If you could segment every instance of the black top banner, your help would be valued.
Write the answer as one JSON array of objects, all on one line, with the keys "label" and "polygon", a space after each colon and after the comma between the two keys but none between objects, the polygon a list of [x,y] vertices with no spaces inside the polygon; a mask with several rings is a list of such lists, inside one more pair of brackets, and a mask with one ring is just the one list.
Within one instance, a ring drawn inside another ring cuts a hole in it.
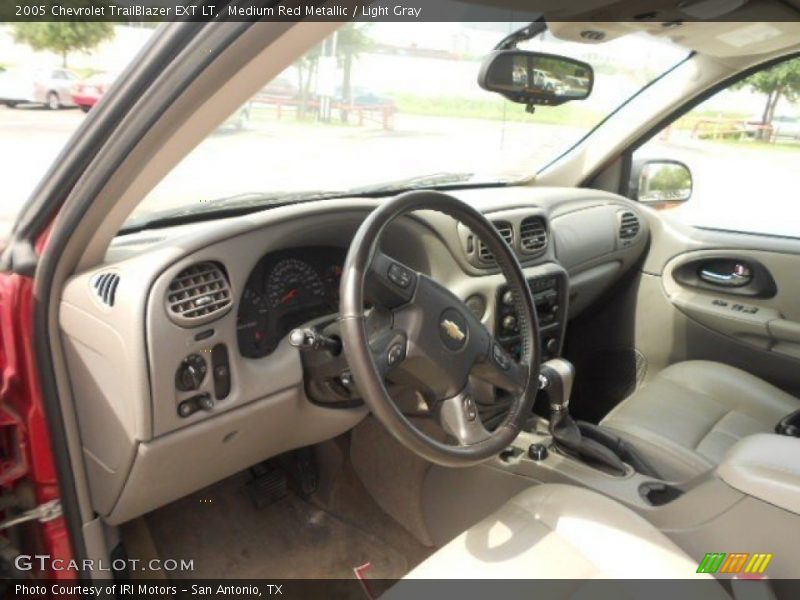
[{"label": "black top banner", "polygon": [[742,7],[739,2],[719,2],[715,0],[699,0],[681,3],[669,0],[653,0],[639,4],[608,0],[587,6],[586,0],[565,0],[558,2],[535,0],[524,2],[516,0],[297,0],[153,0],[0,0],[0,22],[59,22],[80,21],[135,22],[283,21],[438,22],[492,22],[501,21],[530,22],[544,15],[550,21],[644,21],[670,23],[697,21],[800,21],[800,0],[784,0],[778,3],[767,0],[745,0]]}]

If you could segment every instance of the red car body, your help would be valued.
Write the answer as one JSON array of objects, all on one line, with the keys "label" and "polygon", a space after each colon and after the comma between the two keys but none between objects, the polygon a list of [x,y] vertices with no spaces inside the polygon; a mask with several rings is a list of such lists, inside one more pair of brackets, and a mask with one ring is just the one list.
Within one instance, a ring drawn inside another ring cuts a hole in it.
[{"label": "red car body", "polygon": [[[4,457],[0,463],[0,488],[11,490],[24,480],[30,481],[35,503],[39,505],[59,499],[58,481],[43,404],[34,354],[33,309],[33,278],[11,273],[0,273],[0,369],[2,385],[0,389],[0,441]],[[34,547],[24,548],[29,554],[44,554],[65,564],[73,557],[63,516],[59,516],[45,522],[33,522],[28,526],[31,534],[28,538]],[[40,577],[55,579],[75,579],[74,570],[48,570],[36,574]],[[46,239],[44,235],[38,244],[37,253],[41,253]]]},{"label": "red car body", "polygon": [[80,81],[73,86],[71,94],[73,103],[77,105],[83,112],[88,112],[100,99],[104,95],[110,84],[114,80],[114,76],[106,73],[99,73]]}]

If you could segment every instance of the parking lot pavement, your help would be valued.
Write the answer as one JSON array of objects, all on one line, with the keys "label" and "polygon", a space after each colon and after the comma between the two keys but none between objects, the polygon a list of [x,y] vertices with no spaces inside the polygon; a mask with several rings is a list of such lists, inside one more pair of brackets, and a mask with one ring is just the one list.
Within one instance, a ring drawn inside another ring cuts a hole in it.
[{"label": "parking lot pavement", "polygon": [[67,109],[56,111],[50,111],[38,107],[10,109],[0,105],[0,162],[3,166],[3,175],[0,181],[2,188],[2,200],[0,200],[0,239],[9,230],[16,215],[44,174],[53,162],[71,135],[84,119],[85,115],[77,109]]}]

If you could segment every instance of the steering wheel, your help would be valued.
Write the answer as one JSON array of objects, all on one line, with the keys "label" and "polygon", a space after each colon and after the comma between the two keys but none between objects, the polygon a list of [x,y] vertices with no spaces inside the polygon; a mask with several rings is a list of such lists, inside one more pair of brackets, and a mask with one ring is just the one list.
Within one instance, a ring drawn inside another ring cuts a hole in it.
[{"label": "steering wheel", "polygon": [[[370,409],[394,437],[419,456],[443,466],[470,466],[498,454],[516,438],[531,412],[538,385],[540,358],[538,320],[531,292],[516,256],[497,230],[477,209],[449,195],[432,191],[413,191],[398,196],[382,204],[367,217],[354,237],[344,265],[340,291],[340,332],[346,357],[359,392]],[[517,363],[459,298],[437,282],[378,251],[380,238],[390,223],[401,216],[422,209],[442,212],[463,223],[487,245],[510,286],[517,309],[521,341],[521,358]],[[415,427],[394,403],[386,387],[386,379],[409,385],[422,392],[446,432],[455,438],[456,444],[443,443]],[[482,425],[471,390],[470,376],[510,392],[513,398],[504,421],[491,433]],[[374,309],[365,311],[365,286]],[[372,315],[378,311],[385,316],[376,327]]]}]

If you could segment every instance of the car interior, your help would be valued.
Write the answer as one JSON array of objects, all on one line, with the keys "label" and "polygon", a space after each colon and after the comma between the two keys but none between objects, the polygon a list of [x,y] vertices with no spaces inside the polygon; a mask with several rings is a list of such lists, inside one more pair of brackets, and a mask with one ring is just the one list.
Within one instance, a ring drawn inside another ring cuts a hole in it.
[{"label": "car interior", "polygon": [[[734,19],[663,26],[664,20],[635,20],[630,2],[600,2],[590,11],[570,13],[554,2],[545,27],[558,38],[586,45],[635,33],[664,37],[686,49],[688,58],[601,123],[583,141],[530,179],[511,185],[411,189],[403,194],[327,198],[119,233],[127,217],[154,186],[216,127],[299,56],[342,24],[328,22],[222,23],[175,55],[76,181],[50,235],[45,284],[40,282],[53,370],[87,557],[187,556],[196,559],[194,577],[353,577],[353,569],[369,563],[374,578],[710,578],[697,567],[707,552],[771,552],[768,574],[778,594],[782,578],[796,577],[796,542],[800,529],[800,240],[690,227],[642,197],[633,152],[669,122],[736,77],[800,52],[796,3],[766,2],[777,17],[754,33],[745,2]],[[480,84],[513,100],[513,85],[490,71],[516,52],[512,41],[488,60]],[[116,118],[113,93],[88,118],[98,128]],[[521,100],[546,111],[548,91]],[[139,80],[134,65],[116,95]],[[474,2],[514,9],[513,0]],[[728,576],[718,574],[720,597],[725,597]],[[215,48],[201,57],[192,44]],[[586,76],[579,64],[572,80]]]}]

